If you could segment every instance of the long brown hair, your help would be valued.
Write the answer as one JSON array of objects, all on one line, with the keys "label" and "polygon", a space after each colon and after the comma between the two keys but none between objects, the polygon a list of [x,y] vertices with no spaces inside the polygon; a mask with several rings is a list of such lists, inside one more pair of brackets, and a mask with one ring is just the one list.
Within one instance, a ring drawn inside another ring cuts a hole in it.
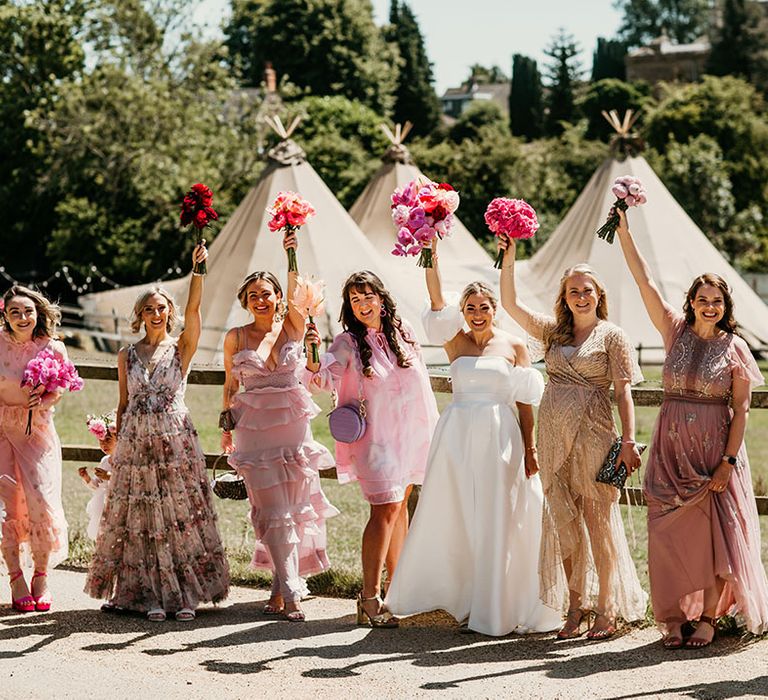
[{"label": "long brown hair", "polygon": [[587,275],[593,282],[598,298],[596,313],[598,319],[606,320],[608,316],[608,306],[606,290],[590,266],[586,264],[578,264],[565,270],[561,278],[559,289],[554,308],[555,324],[545,335],[544,341],[546,351],[553,345],[569,345],[574,342],[573,315],[566,302],[567,282],[570,277],[577,274]]},{"label": "long brown hair", "polygon": [[342,292],[342,305],[339,319],[345,331],[349,332],[354,339],[360,356],[364,376],[369,377],[373,376],[373,371],[370,365],[372,351],[366,340],[367,327],[355,317],[351,306],[350,295],[353,289],[360,293],[364,293],[367,286],[380,297],[382,305],[387,314],[381,318],[382,329],[389,347],[396,357],[398,366],[403,367],[410,367],[410,362],[398,339],[398,333],[407,342],[413,346],[414,342],[403,327],[401,318],[397,315],[396,304],[394,300],[383,284],[379,277],[372,272],[366,270],[351,274],[344,284]]},{"label": "long brown hair", "polygon": [[704,285],[710,285],[716,288],[722,293],[725,309],[723,317],[717,322],[716,326],[725,332],[738,334],[738,325],[733,315],[734,305],[729,285],[722,277],[715,273],[703,273],[694,279],[687,293],[683,308],[685,315],[685,320],[688,325],[693,325],[695,321],[695,315],[692,304],[700,287]]},{"label": "long brown hair", "polygon": [[26,297],[32,301],[36,309],[37,319],[32,335],[33,338],[47,337],[57,339],[56,328],[61,320],[61,312],[59,306],[46,298],[42,293],[21,285],[12,285],[5,293],[2,298],[3,302],[3,309],[0,313],[0,327],[5,325],[9,334],[13,336],[13,331],[5,316],[8,304],[13,297]]}]

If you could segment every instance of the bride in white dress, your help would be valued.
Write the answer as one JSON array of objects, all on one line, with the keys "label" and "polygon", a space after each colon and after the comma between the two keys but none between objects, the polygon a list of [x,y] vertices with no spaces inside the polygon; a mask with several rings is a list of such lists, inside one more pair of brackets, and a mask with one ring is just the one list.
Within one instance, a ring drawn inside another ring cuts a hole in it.
[{"label": "bride in white dress", "polygon": [[453,392],[452,403],[443,411],[433,437],[426,475],[419,503],[385,601],[389,611],[398,616],[443,609],[474,631],[492,636],[556,630],[561,625],[560,613],[540,602],[538,568],[543,499],[534,444],[533,406],[539,402],[544,386],[542,375],[532,367],[523,341],[493,326],[497,302],[492,290],[480,282],[468,285],[457,304],[446,304],[442,291],[436,250],[433,267],[425,270],[431,305],[423,319],[430,342],[443,344],[449,358]]}]

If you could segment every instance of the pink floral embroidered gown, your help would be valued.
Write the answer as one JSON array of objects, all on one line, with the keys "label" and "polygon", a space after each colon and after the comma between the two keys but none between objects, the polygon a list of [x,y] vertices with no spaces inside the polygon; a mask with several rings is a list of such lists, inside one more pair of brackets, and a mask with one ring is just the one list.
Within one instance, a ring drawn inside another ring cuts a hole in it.
[{"label": "pink floral embroidered gown", "polygon": [[219,601],[226,597],[229,587],[229,568],[219,533],[203,453],[184,401],[186,378],[182,373],[180,353],[175,342],[167,347],[151,372],[143,365],[133,344],[127,350],[127,377],[129,397],[115,451],[111,457],[112,472],[94,556],[87,576],[85,591],[94,598],[108,599],[123,608],[145,613],[156,607],[172,613],[186,607],[194,609],[201,602]]}]

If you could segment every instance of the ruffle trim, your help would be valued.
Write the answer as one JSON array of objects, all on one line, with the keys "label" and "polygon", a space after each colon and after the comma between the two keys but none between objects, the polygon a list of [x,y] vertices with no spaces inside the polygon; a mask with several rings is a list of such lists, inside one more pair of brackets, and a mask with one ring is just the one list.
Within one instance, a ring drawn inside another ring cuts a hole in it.
[{"label": "ruffle trim", "polygon": [[[300,553],[299,562],[299,575],[302,577],[313,575],[330,569],[331,565],[325,548],[317,548],[307,552]],[[258,570],[263,570],[274,571],[274,564],[267,548],[262,545],[257,544],[251,563],[251,568]],[[309,594],[309,590],[303,581],[302,585],[295,587],[291,585],[292,590],[303,598]]]},{"label": "ruffle trim", "polygon": [[319,415],[321,410],[312,400],[305,388],[293,388],[288,391],[283,390],[268,394],[245,392],[238,394],[233,400],[233,411],[236,425],[235,430],[242,428],[253,430],[263,430],[282,425],[295,423],[303,419],[310,420]]},{"label": "ruffle trim", "polygon": [[236,451],[228,457],[228,464],[245,478],[244,472],[248,471],[247,479],[252,488],[261,489],[271,488],[279,484],[315,477],[320,469],[333,467],[336,461],[326,447],[315,441],[304,443],[299,449],[275,448],[251,455]]}]

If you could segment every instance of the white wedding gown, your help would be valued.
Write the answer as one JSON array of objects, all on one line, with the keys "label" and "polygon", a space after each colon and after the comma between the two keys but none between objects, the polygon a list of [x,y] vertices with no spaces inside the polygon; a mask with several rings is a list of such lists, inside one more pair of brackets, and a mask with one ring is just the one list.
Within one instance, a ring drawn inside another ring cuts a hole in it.
[{"label": "white wedding gown", "polygon": [[[545,606],[539,599],[539,565],[543,496],[539,475],[526,479],[524,467],[524,447],[514,403],[538,404],[543,391],[543,378],[538,370],[513,366],[505,358],[496,356],[475,357],[463,356],[451,363],[453,400],[441,415],[433,437],[422,494],[385,601],[391,613],[401,616],[442,609],[460,621],[466,620],[470,629],[488,635],[551,631],[561,626],[561,613]],[[447,307],[439,312],[431,312],[423,318],[431,339],[442,342],[456,334],[463,320],[457,307]]]}]

